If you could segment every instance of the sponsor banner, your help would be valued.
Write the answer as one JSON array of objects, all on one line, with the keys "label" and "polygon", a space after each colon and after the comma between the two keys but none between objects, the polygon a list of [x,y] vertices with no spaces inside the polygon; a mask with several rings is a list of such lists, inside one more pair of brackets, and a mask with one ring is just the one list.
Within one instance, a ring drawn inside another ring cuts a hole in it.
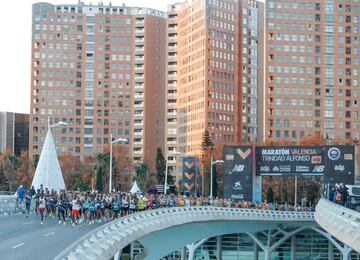
[{"label": "sponsor banner", "polygon": [[325,157],[326,173],[324,177],[324,183],[328,184],[328,183],[332,184],[341,183],[352,185],[354,184],[355,168],[355,147],[352,145],[335,145],[331,146],[326,146],[325,153]]},{"label": "sponsor banner", "polygon": [[183,158],[183,175],[182,179],[183,191],[188,191],[190,194],[194,194],[196,190],[195,185],[196,187],[196,171],[197,166],[196,163],[196,158],[194,157],[187,157]]},{"label": "sponsor banner", "polygon": [[292,146],[290,147],[258,147],[256,152],[257,166],[257,175],[261,175],[295,176],[322,176],[325,172],[324,147],[320,146]]},{"label": "sponsor banner", "polygon": [[224,197],[239,200],[245,200],[252,201],[252,175],[253,169],[252,165],[253,157],[253,151],[251,146],[224,146]]}]

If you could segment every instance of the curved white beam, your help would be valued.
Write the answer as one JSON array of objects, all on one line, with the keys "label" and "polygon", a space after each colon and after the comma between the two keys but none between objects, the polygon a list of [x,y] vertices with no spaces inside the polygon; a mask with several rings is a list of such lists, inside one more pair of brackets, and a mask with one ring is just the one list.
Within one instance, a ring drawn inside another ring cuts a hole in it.
[{"label": "curved white beam", "polygon": [[276,211],[249,209],[221,208],[215,207],[182,207],[180,208],[164,208],[132,214],[128,216],[109,223],[91,232],[73,244],[56,257],[56,259],[109,259],[124,247],[133,242],[149,235],[154,232],[159,232],[179,226],[183,226],[187,224],[223,222],[236,221],[240,221],[251,222],[260,224],[266,222],[270,224],[275,224],[299,222],[313,222],[313,212],[296,212]]},{"label": "curved white beam", "polygon": [[315,219],[318,224],[324,229],[337,239],[344,243],[360,254],[360,212],[355,211],[331,202],[325,199],[321,199],[318,203],[316,207]]}]

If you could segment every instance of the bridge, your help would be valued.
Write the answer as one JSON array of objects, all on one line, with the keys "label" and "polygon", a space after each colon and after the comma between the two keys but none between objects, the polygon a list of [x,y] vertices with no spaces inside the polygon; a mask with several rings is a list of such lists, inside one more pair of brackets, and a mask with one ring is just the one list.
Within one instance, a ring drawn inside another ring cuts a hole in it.
[{"label": "bridge", "polygon": [[355,211],[334,203],[329,201],[325,199],[321,199],[318,203],[316,207],[315,219],[318,224],[329,233],[337,239],[353,248],[356,252],[360,253],[360,212]]},{"label": "bridge", "polygon": [[[107,224],[91,232],[82,238],[58,255],[56,259],[109,259],[117,255],[125,247],[135,241],[139,241],[144,248],[143,253],[136,259],[158,259],[187,244],[207,238],[224,234],[239,233],[248,233],[264,251],[266,255],[265,259],[270,259],[270,254],[275,248],[292,235],[303,230],[308,227],[316,227],[312,212],[301,212],[277,211],[250,209],[207,207],[202,207],[164,208],[148,211],[133,214]],[[272,245],[268,244],[264,245],[256,236],[256,233],[265,230],[277,230],[277,233],[283,234],[283,238]],[[285,230],[284,226],[293,228],[290,233]],[[171,240],[171,244],[166,242]]]},{"label": "bridge", "polygon": [[[56,219],[47,219],[44,226],[40,226],[38,217],[32,216],[27,220],[24,215],[15,215],[0,218],[0,255],[6,259],[19,259],[29,255],[34,256],[38,259],[109,259],[113,257],[117,260],[123,248],[129,245],[139,245],[141,253],[136,259],[158,259],[181,249],[183,258],[193,259],[198,249],[210,241],[216,241],[217,252],[220,256],[222,236],[229,234],[241,234],[253,244],[254,254],[253,259],[257,259],[260,254],[266,260],[279,253],[278,248],[285,244],[290,245],[291,259],[298,257],[297,247],[302,248],[298,243],[299,237],[315,232],[325,238],[328,249],[325,249],[325,255],[331,255],[336,254],[347,260],[352,254],[359,258],[351,249],[358,250],[354,244],[359,246],[359,229],[358,222],[360,218],[344,211],[341,206],[321,200],[318,205],[315,219],[326,231],[320,228],[314,220],[314,212],[278,211],[251,209],[213,207],[211,206],[195,207],[163,208],[136,213],[100,226],[79,226],[74,229],[68,225],[64,227],[57,225]],[[19,210],[13,209],[14,198],[6,199],[8,206],[0,196],[0,211],[3,215],[18,214]],[[349,225],[342,224],[340,229],[338,221],[344,221]],[[333,214],[337,215],[338,220],[333,219]],[[325,221],[333,223],[325,226]],[[4,212],[6,208],[11,212]],[[333,233],[331,227],[337,231]],[[346,235],[341,237],[343,231]],[[46,248],[46,254],[43,253]]]}]

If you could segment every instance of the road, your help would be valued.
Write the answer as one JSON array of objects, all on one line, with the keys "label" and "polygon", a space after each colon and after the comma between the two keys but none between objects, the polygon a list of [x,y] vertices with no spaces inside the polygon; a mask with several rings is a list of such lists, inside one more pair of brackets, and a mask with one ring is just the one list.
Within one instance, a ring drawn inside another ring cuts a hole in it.
[{"label": "road", "polygon": [[69,222],[66,226],[58,225],[57,218],[53,219],[45,219],[44,225],[40,225],[39,217],[32,215],[28,218],[23,215],[13,215],[13,216],[0,217],[0,259],[14,260],[23,259],[30,259],[45,260],[52,259],[64,249],[90,231],[100,226],[96,224],[88,226],[79,225],[73,228]]}]

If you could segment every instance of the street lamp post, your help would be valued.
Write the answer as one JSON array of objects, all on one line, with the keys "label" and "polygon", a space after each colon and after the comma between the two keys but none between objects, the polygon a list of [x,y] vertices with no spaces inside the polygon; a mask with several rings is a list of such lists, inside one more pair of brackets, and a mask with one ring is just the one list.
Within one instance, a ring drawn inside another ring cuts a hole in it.
[{"label": "street lamp post", "polygon": [[167,183],[168,169],[168,156],[172,156],[179,157],[177,156],[186,157],[186,154],[184,154],[180,152],[172,152],[174,153],[167,154],[166,166],[165,173],[164,188],[164,195],[166,196],[167,187]]},{"label": "street lamp post", "polygon": [[120,138],[113,140],[113,137],[111,132],[110,145],[110,158],[109,175],[109,193],[111,193],[112,189],[112,144],[115,143],[127,143],[128,141],[128,139],[124,138]]},{"label": "street lamp post", "polygon": [[219,163],[224,163],[224,161],[223,160],[219,160],[213,161],[213,157],[211,155],[211,165],[210,174],[211,172],[210,176],[211,174],[210,179],[211,177],[210,184],[210,198],[214,197],[213,196],[213,165]]}]

